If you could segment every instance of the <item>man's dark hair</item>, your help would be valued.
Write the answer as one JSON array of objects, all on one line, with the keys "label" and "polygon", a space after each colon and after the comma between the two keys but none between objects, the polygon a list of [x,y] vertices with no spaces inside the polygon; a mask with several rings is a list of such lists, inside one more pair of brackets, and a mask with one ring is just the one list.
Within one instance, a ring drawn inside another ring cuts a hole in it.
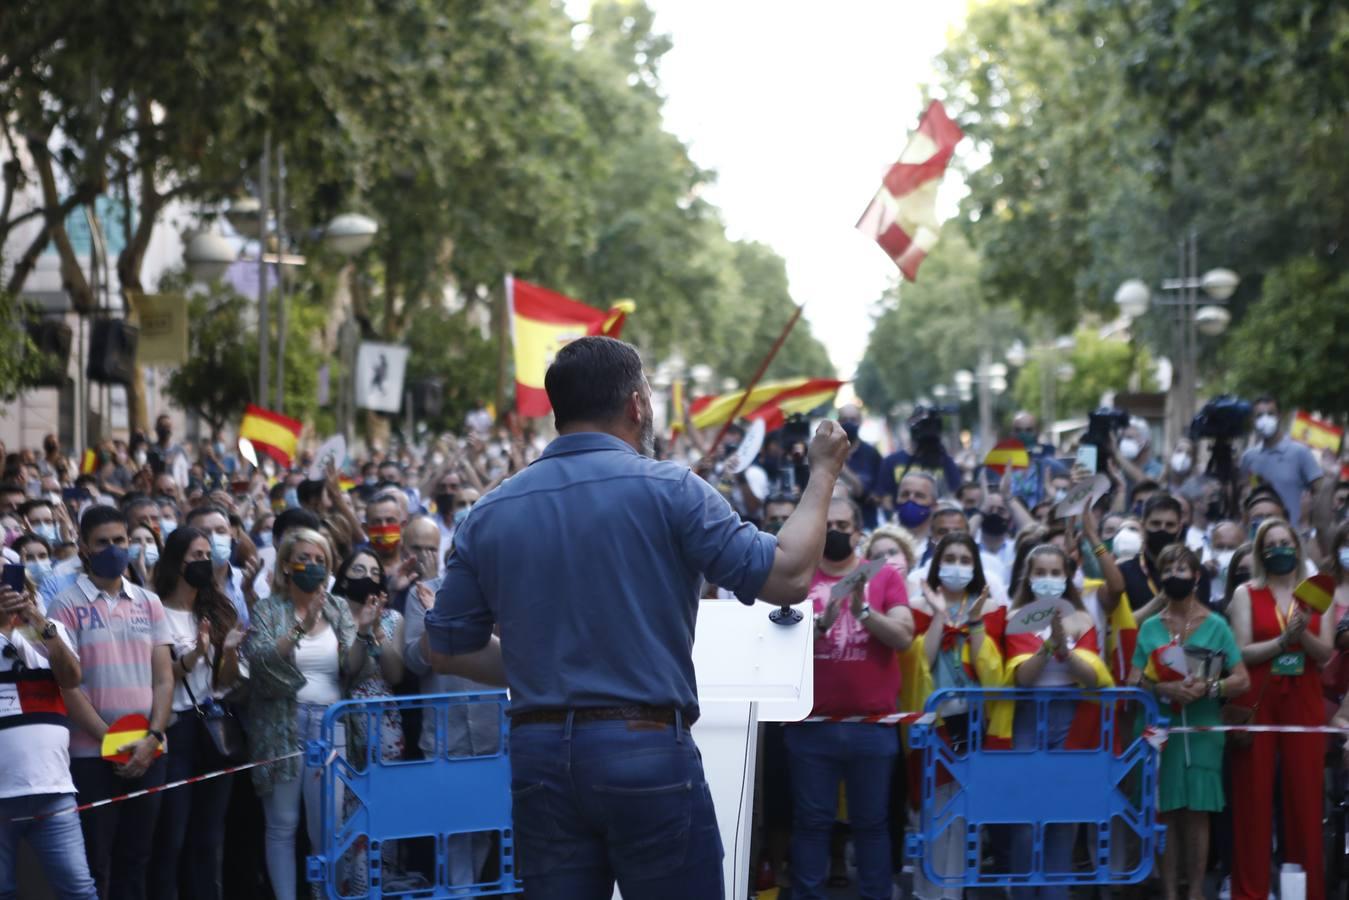
[{"label": "man's dark hair", "polygon": [[560,429],[576,423],[605,423],[620,417],[631,394],[640,390],[644,379],[640,357],[633,347],[616,339],[598,336],[586,336],[573,341],[560,350],[545,375],[545,388],[554,412],[555,426]]},{"label": "man's dark hair", "polygon": [[298,499],[301,504],[308,504],[316,502],[320,499],[324,491],[325,483],[323,480],[307,480],[301,482],[297,489],[297,495]]},{"label": "man's dark hair", "polygon": [[1167,493],[1157,493],[1150,497],[1145,503],[1142,516],[1145,521],[1153,512],[1158,510],[1175,512],[1178,517],[1184,518],[1183,507],[1179,500]]},{"label": "man's dark hair", "polygon": [[775,504],[789,504],[794,507],[799,505],[799,497],[793,494],[780,492],[770,495],[764,502],[764,506]]},{"label": "man's dark hair", "polygon": [[52,508],[51,502],[45,498],[38,498],[25,501],[17,509],[18,514],[26,520],[31,512],[35,509],[42,507]]},{"label": "man's dark hair", "polygon": [[367,502],[367,507],[382,503],[392,503],[401,506],[399,498],[399,489],[395,486],[388,486],[383,489]]},{"label": "man's dark hair", "polygon": [[284,500],[287,487],[285,481],[279,481],[269,489],[269,499],[273,501],[280,500]]},{"label": "man's dark hair", "polygon": [[93,505],[85,511],[80,520],[79,529],[81,540],[87,543],[89,536],[93,530],[106,524],[119,522],[126,526],[127,522],[125,514],[114,506]]},{"label": "man's dark hair", "polygon": [[318,531],[322,524],[320,518],[313,512],[303,508],[298,507],[287,509],[275,515],[272,527],[273,541],[273,546],[279,546],[284,535],[287,531],[300,528]]},{"label": "man's dark hair", "polygon": [[932,554],[926,580],[929,586],[938,592],[941,588],[940,575],[940,561],[942,556],[951,545],[959,545],[969,549],[973,560],[973,578],[966,588],[969,596],[977,598],[983,591],[988,583],[983,569],[981,553],[977,544],[969,533],[961,531],[947,533],[938,541]]},{"label": "man's dark hair", "polygon": [[227,523],[230,521],[230,513],[223,507],[213,503],[206,503],[192,509],[186,514],[183,525],[193,526],[195,522],[211,514],[218,514],[222,516]]},{"label": "man's dark hair", "polygon": [[143,494],[138,494],[130,499],[126,499],[122,502],[121,507],[130,520],[133,516],[135,510],[146,506],[154,508],[154,515],[158,518],[160,504],[153,499]]},{"label": "man's dark hair", "polygon": [[89,474],[85,473],[78,476],[75,480],[75,486],[87,488],[90,486],[96,486],[97,480],[93,474]]},{"label": "man's dark hair", "polygon": [[1281,497],[1274,488],[1268,485],[1259,485],[1252,489],[1242,504],[1243,510],[1249,512],[1253,506],[1263,502],[1269,502],[1278,506],[1283,512],[1283,518],[1288,519],[1288,510]]},{"label": "man's dark hair", "polygon": [[1268,394],[1262,394],[1253,401],[1252,406],[1259,404],[1271,404],[1277,409],[1281,411],[1283,410],[1277,398]]},{"label": "man's dark hair", "polygon": [[0,485],[0,494],[11,494],[15,493],[26,496],[27,491],[24,485],[13,482],[6,482]]}]

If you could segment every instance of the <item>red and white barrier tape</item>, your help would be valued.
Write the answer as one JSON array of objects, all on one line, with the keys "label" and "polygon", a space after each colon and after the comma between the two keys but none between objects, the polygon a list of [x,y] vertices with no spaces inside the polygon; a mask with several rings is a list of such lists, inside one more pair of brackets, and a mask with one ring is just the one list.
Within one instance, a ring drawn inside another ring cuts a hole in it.
[{"label": "red and white barrier tape", "polygon": [[812,716],[800,721],[812,723],[832,723],[877,724],[889,725],[898,724],[932,724],[936,718],[935,714],[930,712],[920,713],[911,712],[882,715],[862,716]]},{"label": "red and white barrier tape", "polygon": [[76,814],[89,810],[197,783],[297,757],[303,755],[303,751],[295,751],[275,758],[248,763],[158,786],[153,787],[55,812],[40,815],[14,818],[6,821],[14,823],[36,821],[64,815]]},{"label": "red and white barrier tape", "polygon": [[1171,734],[1243,732],[1248,733],[1279,733],[1341,735],[1349,735],[1349,727],[1332,726],[1282,725],[1218,725],[1216,726],[1181,726],[1165,728],[1148,727],[1143,730],[1142,737],[1157,750],[1161,750]]},{"label": "red and white barrier tape", "polygon": [[[1142,736],[1150,740],[1153,736],[1160,735],[1164,741],[1167,734],[1218,732],[1294,733],[1349,735],[1349,727],[1289,725],[1218,725],[1214,726],[1181,726],[1162,728],[1146,728]],[[920,713],[910,712],[867,716],[812,716],[800,721],[808,723],[891,724],[934,724],[936,715],[929,712]]]}]

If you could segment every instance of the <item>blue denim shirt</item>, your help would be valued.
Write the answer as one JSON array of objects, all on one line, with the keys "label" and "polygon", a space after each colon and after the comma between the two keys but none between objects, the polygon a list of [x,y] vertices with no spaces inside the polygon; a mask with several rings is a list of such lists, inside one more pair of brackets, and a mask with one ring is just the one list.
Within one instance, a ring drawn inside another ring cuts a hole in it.
[{"label": "blue denim shirt", "polygon": [[680,708],[696,715],[697,691],[691,655],[696,615],[704,577],[752,604],[769,576],[777,540],[739,519],[719,493],[686,467],[643,457],[618,438],[603,433],[577,433],[558,437],[535,463],[480,500],[456,531],[453,552],[426,625],[431,647],[439,653],[460,654],[483,648],[498,622],[513,711],[640,704]]}]

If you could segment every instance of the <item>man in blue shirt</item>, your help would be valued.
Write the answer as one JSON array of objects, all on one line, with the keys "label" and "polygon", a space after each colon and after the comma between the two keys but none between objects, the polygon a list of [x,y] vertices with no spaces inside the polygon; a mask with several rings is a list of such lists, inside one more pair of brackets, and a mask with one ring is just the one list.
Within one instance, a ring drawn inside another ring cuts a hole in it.
[{"label": "man in blue shirt", "polygon": [[1277,401],[1271,397],[1265,396],[1256,400],[1253,407],[1253,420],[1256,440],[1243,453],[1240,460],[1240,473],[1244,480],[1251,481],[1257,479],[1262,483],[1270,485],[1277,493],[1288,512],[1290,523],[1296,528],[1300,527],[1303,491],[1313,490],[1322,473],[1320,465],[1312,451],[1306,446],[1294,441],[1284,433],[1280,421],[1280,412]]},{"label": "man in blue shirt", "polygon": [[649,387],[635,349],[611,338],[585,337],[560,350],[544,382],[560,435],[535,463],[483,498],[460,526],[434,609],[426,617],[428,648],[434,670],[511,687],[514,824],[520,867],[532,900],[610,896],[615,879],[625,896],[658,899],[722,897],[722,847],[701,760],[688,729],[699,714],[691,654],[695,620],[704,577],[746,602],[788,603],[804,599],[823,546],[829,499],[850,449],[837,423],[824,422],[809,449],[813,473],[797,508],[775,538],[741,521],[718,492],[686,467],[652,460],[654,433]]}]

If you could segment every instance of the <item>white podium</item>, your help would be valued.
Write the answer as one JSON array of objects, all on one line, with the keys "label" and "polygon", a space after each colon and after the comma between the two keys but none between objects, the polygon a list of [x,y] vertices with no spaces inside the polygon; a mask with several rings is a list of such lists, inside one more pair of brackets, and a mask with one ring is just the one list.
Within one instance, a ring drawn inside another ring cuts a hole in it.
[{"label": "white podium", "polygon": [[805,601],[794,608],[802,614],[800,621],[790,625],[776,625],[768,617],[777,608],[762,602],[749,607],[735,600],[705,600],[700,603],[693,652],[701,715],[692,732],[701,752],[724,846],[724,881],[728,900],[746,900],[748,893],[750,843],[759,721],[798,721],[809,715],[813,705],[813,652],[811,611]]}]

